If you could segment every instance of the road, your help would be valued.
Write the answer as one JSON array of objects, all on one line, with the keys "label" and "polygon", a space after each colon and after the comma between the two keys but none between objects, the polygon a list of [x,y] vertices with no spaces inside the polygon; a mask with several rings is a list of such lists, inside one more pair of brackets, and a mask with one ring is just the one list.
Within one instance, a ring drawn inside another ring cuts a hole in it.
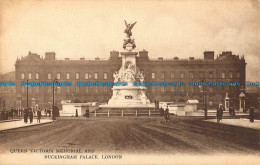
[{"label": "road", "polygon": [[243,153],[251,154],[260,151],[259,137],[260,131],[251,129],[232,126],[215,123],[206,122],[199,118],[171,117],[171,122],[167,123],[160,117],[100,117],[88,119],[61,119],[56,123],[52,123],[0,132],[0,152],[7,152],[11,149],[33,148],[38,149],[61,149],[66,148],[73,149],[77,148],[88,149],[93,149],[97,152],[130,153],[136,154],[139,153],[171,154],[180,153],[205,154],[224,153]]}]

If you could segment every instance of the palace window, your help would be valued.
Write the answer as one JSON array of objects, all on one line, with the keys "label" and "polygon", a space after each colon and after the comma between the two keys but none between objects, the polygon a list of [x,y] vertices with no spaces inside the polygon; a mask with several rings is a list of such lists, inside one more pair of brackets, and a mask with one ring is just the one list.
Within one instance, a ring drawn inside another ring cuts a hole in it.
[{"label": "palace window", "polygon": [[107,86],[104,86],[104,90],[103,88],[105,94],[106,92],[107,94]]},{"label": "palace window", "polygon": [[174,86],[171,86],[171,92],[175,92]]},{"label": "palace window", "polygon": [[184,77],[184,73],[180,73],[180,78],[183,79]]},{"label": "palace window", "polygon": [[193,93],[194,91],[194,87],[192,86],[190,86],[190,92]]},{"label": "palace window", "polygon": [[155,79],[155,74],[156,73],[152,72],[152,79]]},{"label": "palace window", "polygon": [[68,72],[66,75],[66,79],[70,79],[70,74]]},{"label": "palace window", "polygon": [[163,86],[161,86],[161,93],[164,93],[165,91],[165,87]]},{"label": "palace window", "polygon": [[39,73],[36,73],[35,77],[38,81],[39,77]]},{"label": "palace window", "polygon": [[89,91],[89,86],[86,86],[85,89],[85,93],[88,93]]},{"label": "palace window", "polygon": [[237,78],[240,78],[240,74],[241,73],[237,72]]},{"label": "palace window", "polygon": [[94,79],[98,79],[98,73],[94,73]]},{"label": "palace window", "polygon": [[30,72],[28,75],[28,79],[31,79],[32,77]]},{"label": "palace window", "polygon": [[23,86],[21,86],[21,93],[24,93],[25,91],[25,87]]},{"label": "palace window", "polygon": [[48,78],[50,81],[51,77],[51,73],[48,73]]},{"label": "palace window", "polygon": [[24,73],[21,74],[21,79],[22,79],[26,78],[24,77]]},{"label": "palace window", "polygon": [[194,73],[192,72],[190,72],[190,77],[191,79],[194,78]]},{"label": "palace window", "polygon": [[233,78],[233,73],[229,73],[229,78]]},{"label": "palace window", "polygon": [[76,79],[79,79],[79,73],[76,73]]},{"label": "palace window", "polygon": [[89,74],[87,73],[85,73],[85,79],[89,79]]},{"label": "palace window", "polygon": [[104,73],[104,79],[107,79],[107,73]]},{"label": "palace window", "polygon": [[181,90],[179,91],[184,92],[184,88],[185,87],[181,86]]},{"label": "palace window", "polygon": [[59,81],[61,77],[60,73],[57,73],[57,77],[56,77]]},{"label": "palace window", "polygon": [[152,93],[155,93],[155,86],[152,86]]},{"label": "palace window", "polygon": [[161,79],[164,79],[165,77],[164,73],[162,71],[161,75]]},{"label": "palace window", "polygon": [[35,91],[38,95],[39,91],[39,86],[35,86]]},{"label": "palace window", "polygon": [[70,93],[70,86],[67,86],[66,88],[66,92],[69,93]]},{"label": "palace window", "polygon": [[221,74],[221,78],[225,78],[225,73],[223,71]]},{"label": "palace window", "polygon": [[200,78],[204,78],[204,72],[200,72]]},{"label": "palace window", "polygon": [[211,72],[209,72],[209,78],[213,78],[213,73]]},{"label": "palace window", "polygon": [[171,74],[171,79],[174,79],[175,77],[175,75],[173,71]]}]

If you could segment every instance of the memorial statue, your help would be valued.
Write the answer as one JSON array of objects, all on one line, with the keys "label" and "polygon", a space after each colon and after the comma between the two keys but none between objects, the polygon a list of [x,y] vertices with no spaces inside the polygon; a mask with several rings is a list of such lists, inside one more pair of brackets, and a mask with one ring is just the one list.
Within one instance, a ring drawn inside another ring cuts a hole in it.
[{"label": "memorial statue", "polygon": [[133,69],[132,69],[130,64],[129,64],[127,69],[125,70],[124,75],[124,80],[127,82],[133,82],[135,80],[134,75],[135,73]]},{"label": "memorial statue", "polygon": [[133,23],[132,24],[128,23],[124,20],[125,22],[126,28],[124,32],[125,34],[126,32],[126,38],[124,40],[123,48],[129,51],[133,50],[136,46],[135,44],[135,40],[131,38],[132,34],[132,33],[131,31],[134,26],[137,22]]},{"label": "memorial statue", "polygon": [[126,33],[128,38],[130,38],[132,36],[132,32],[131,31],[134,26],[137,22],[136,22],[132,24],[128,24],[124,19],[126,27],[126,28],[124,32],[125,33]]}]

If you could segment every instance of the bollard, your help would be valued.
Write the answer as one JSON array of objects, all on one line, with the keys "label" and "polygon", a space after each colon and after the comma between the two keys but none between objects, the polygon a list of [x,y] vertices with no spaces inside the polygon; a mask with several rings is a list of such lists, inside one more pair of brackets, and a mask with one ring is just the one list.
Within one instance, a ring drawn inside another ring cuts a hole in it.
[{"label": "bollard", "polygon": [[151,115],[151,111],[149,109],[149,117]]},{"label": "bollard", "polygon": [[121,116],[124,116],[123,111],[122,109],[122,113]]},{"label": "bollard", "polygon": [[138,111],[136,109],[136,116],[138,116]]},{"label": "bollard", "polygon": [[110,116],[109,111],[108,109],[108,118]]}]

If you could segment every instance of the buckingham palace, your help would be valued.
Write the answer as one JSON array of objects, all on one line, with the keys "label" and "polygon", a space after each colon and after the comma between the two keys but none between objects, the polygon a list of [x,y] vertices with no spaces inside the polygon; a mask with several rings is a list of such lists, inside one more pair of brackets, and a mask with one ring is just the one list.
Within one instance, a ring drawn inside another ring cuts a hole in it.
[{"label": "buckingham palace", "polygon": [[[15,64],[16,100],[16,107],[26,107],[27,101],[27,92],[28,94],[28,101],[30,106],[39,105],[39,107],[47,108],[51,107],[53,94],[58,105],[64,100],[70,100],[73,102],[92,102],[107,103],[112,94],[111,86],[78,86],[78,81],[87,82],[93,82],[97,81],[104,82],[114,82],[113,73],[119,69],[122,62],[122,58],[118,51],[111,51],[108,59],[102,59],[97,57],[93,59],[87,59],[83,57],[79,59],[72,59],[68,58],[62,59],[56,59],[56,52],[46,52],[44,57],[30,51],[26,56],[17,59]],[[157,82],[182,82],[186,85],[180,86],[148,86],[147,96],[152,102],[156,100],[168,102],[183,102],[191,99],[195,99],[202,103],[203,95],[199,86],[190,86],[190,81],[197,82],[205,81],[220,82],[237,82],[241,85],[235,86],[209,86],[206,88],[207,96],[207,102],[209,107],[213,107],[220,103],[223,103],[226,95],[228,94],[230,98],[230,103],[237,107],[239,106],[239,94],[244,91],[245,83],[245,78],[246,64],[244,56],[235,55],[230,51],[225,51],[218,55],[215,55],[214,51],[205,51],[202,58],[198,59],[191,57],[184,59],[177,57],[168,58],[158,57],[157,59],[149,58],[148,51],[143,50],[138,52],[136,63],[141,71],[144,73],[145,80],[148,82],[156,81]],[[60,82],[70,82],[71,86],[62,86],[53,88],[52,86],[22,86],[21,82],[25,81],[32,82],[38,82],[40,81],[51,82],[55,81]]]}]

